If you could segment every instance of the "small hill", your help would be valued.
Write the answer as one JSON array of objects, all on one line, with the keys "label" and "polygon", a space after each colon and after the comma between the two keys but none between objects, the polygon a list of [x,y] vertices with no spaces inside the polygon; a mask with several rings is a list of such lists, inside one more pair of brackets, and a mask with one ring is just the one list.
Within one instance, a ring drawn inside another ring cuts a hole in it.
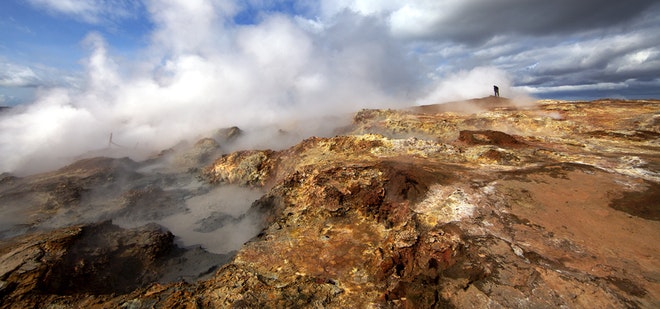
[{"label": "small hill", "polygon": [[508,98],[502,97],[489,96],[489,97],[478,98],[460,101],[454,101],[443,103],[428,105],[423,105],[410,108],[411,111],[421,113],[434,113],[449,112],[472,113],[497,109],[507,109],[505,108],[513,109],[525,107],[534,104],[534,102],[527,100],[513,100]]}]

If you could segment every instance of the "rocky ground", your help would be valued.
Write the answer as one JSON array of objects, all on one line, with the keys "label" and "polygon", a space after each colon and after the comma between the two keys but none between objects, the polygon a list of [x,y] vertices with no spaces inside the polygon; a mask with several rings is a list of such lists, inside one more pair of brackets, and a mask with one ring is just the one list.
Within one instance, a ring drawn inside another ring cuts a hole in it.
[{"label": "rocky ground", "polygon": [[[249,150],[223,154],[221,146],[240,135],[238,128],[225,130],[182,151],[162,154],[147,162],[102,158],[86,159],[54,172],[21,178],[6,174],[0,175],[0,203],[3,213],[0,247],[0,306],[9,308],[52,307],[162,308],[185,307],[287,308],[292,307],[369,308],[557,308],[660,308],[660,101],[601,100],[590,102],[543,101],[523,104],[494,97],[400,110],[364,110],[354,114],[352,126],[342,128],[336,137],[311,137],[285,150]],[[177,235],[154,223],[190,211],[194,202],[232,184],[255,190],[261,198],[234,214],[223,208],[196,222],[197,235],[246,222],[258,227],[249,241],[232,252],[214,253],[176,243]]]}]

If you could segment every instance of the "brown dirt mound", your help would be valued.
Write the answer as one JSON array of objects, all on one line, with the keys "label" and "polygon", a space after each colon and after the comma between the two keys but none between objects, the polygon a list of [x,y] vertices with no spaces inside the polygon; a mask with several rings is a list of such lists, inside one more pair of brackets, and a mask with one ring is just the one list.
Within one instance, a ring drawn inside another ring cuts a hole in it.
[{"label": "brown dirt mound", "polygon": [[507,98],[490,96],[487,97],[461,101],[456,101],[444,103],[418,106],[410,108],[409,110],[418,113],[426,113],[430,114],[447,112],[468,113],[474,113],[484,111],[499,109],[517,109],[525,105]]},{"label": "brown dirt mound", "polygon": [[462,130],[464,131],[460,131],[457,141],[469,145],[494,145],[504,147],[519,147],[525,145],[525,144],[519,141],[514,137],[510,135],[503,132],[490,130],[471,131],[467,130]]}]

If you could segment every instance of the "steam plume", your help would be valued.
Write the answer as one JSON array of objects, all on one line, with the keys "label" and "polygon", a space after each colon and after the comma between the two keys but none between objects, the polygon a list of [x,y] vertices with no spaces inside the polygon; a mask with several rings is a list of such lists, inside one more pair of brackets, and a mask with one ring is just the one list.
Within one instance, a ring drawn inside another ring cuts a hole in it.
[{"label": "steam plume", "polygon": [[[0,170],[21,174],[40,172],[71,162],[72,158],[88,151],[107,148],[108,135],[113,134],[113,141],[134,150],[133,155],[169,148],[179,140],[195,138],[222,127],[237,126],[242,128],[351,112],[367,107],[394,107],[481,95],[496,83],[505,91],[510,83],[505,73],[493,68],[479,69],[455,76],[446,81],[421,78],[429,73],[405,47],[404,43],[392,36],[387,25],[377,19],[346,12],[335,15],[331,21],[322,24],[300,18],[271,14],[255,25],[237,26],[228,21],[236,11],[236,6],[222,2],[148,1],[147,7],[155,26],[150,38],[150,44],[133,59],[118,58],[99,33],[90,33],[82,42],[89,52],[84,62],[86,79],[80,87],[43,89],[33,103],[0,116]],[[476,91],[475,78],[480,78],[485,86]]]}]

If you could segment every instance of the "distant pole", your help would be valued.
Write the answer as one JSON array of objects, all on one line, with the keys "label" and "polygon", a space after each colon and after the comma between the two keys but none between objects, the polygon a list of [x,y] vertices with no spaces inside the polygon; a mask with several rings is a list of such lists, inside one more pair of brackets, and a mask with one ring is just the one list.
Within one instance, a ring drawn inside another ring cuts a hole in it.
[{"label": "distant pole", "polygon": [[119,148],[124,148],[124,147],[118,144],[113,142],[113,133],[110,133],[109,141],[108,146],[109,149],[112,148],[113,145]]}]

